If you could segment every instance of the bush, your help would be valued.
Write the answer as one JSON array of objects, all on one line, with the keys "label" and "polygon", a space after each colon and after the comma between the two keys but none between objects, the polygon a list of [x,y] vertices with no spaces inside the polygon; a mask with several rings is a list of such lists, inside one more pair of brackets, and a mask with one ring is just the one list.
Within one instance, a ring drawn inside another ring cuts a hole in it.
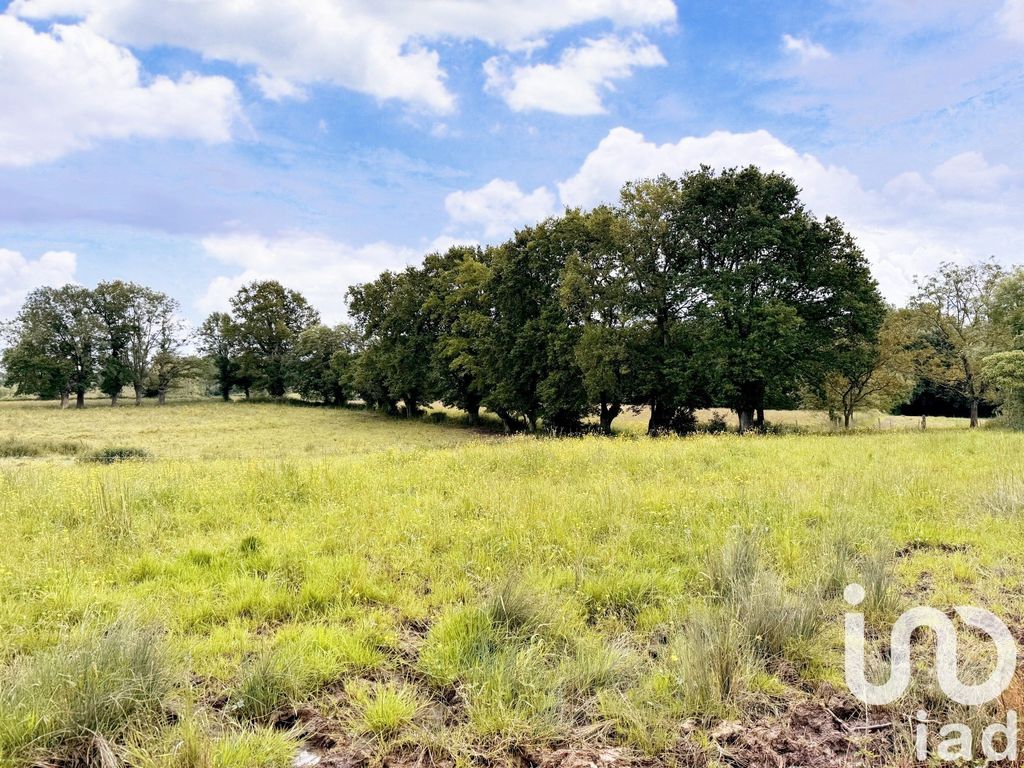
[{"label": "bush", "polygon": [[67,442],[33,441],[22,440],[11,438],[0,439],[0,458],[25,458],[52,455],[63,455],[68,456],[78,454],[81,450],[81,446],[76,443]]},{"label": "bush", "polygon": [[725,417],[721,414],[716,412],[712,416],[702,427],[702,431],[708,434],[720,434],[728,431],[728,426]]},{"label": "bush", "polygon": [[141,732],[154,731],[166,720],[166,700],[172,690],[173,677],[156,630],[141,626],[130,619],[122,619],[105,629],[87,628],[52,649],[17,660],[0,672],[0,761],[6,765],[19,766],[57,763],[80,766],[110,766],[113,757]]},{"label": "bush", "polygon": [[106,464],[111,464],[129,461],[141,461],[151,458],[151,454],[144,449],[129,447],[108,447],[90,453],[86,458],[87,461]]}]

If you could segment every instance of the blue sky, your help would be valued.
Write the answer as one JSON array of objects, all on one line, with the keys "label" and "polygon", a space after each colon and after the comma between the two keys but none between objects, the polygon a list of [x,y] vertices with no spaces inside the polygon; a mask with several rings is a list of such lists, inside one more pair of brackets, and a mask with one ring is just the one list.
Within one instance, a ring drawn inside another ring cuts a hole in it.
[{"label": "blue sky", "polygon": [[900,302],[912,289],[914,277],[943,261],[996,257],[1008,265],[1024,261],[1024,147],[1024,0],[876,0],[816,2],[673,2],[669,0],[266,0],[242,4],[181,0],[0,0],[0,251],[0,317],[12,315],[26,292],[37,285],[124,277],[174,294],[193,321],[218,308],[244,280],[273,277],[307,293],[329,321],[344,317],[344,288],[456,241],[490,242],[563,207],[612,201],[622,181],[663,171],[676,175],[703,162],[719,167],[753,162],[794,175],[815,213],[839,215],[859,239],[888,298]]}]

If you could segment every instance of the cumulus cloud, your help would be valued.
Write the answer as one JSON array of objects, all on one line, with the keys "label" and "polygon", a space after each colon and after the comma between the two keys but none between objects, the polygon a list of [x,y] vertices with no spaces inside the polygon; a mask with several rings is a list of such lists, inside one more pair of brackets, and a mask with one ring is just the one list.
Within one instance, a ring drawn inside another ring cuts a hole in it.
[{"label": "cumulus cloud", "polygon": [[515,182],[499,179],[495,179],[478,189],[453,192],[445,198],[445,207],[453,223],[482,231],[484,237],[493,238],[510,234],[516,226],[534,223],[553,214],[555,210],[555,198],[553,193],[545,187],[540,187],[529,193],[524,193]]},{"label": "cumulus cloud", "polygon": [[932,177],[939,186],[949,191],[970,194],[984,194],[993,192],[1005,181],[1013,176],[1013,172],[1008,166],[1000,164],[991,165],[981,153],[971,151],[959,154],[942,163],[932,171]]},{"label": "cumulus cloud", "polygon": [[45,253],[35,260],[28,259],[19,252],[0,248],[0,319],[13,317],[18,311],[27,294],[34,289],[45,286],[58,287],[74,281],[77,262],[76,254],[64,251],[53,251]]},{"label": "cumulus cloud", "polygon": [[[801,188],[801,197],[817,216],[835,215],[844,221],[868,256],[885,295],[892,301],[902,301],[912,292],[914,276],[931,272],[939,261],[979,259],[994,255],[1015,258],[1024,251],[1024,235],[1017,223],[1024,203],[1024,191],[1009,168],[989,165],[981,154],[969,152],[954,156],[926,174],[902,173],[880,189],[867,189],[851,171],[799,152],[764,130],[747,133],[716,132],[706,136],[685,137],[677,142],[660,144],[646,140],[642,134],[622,127],[613,129],[584,160],[576,174],[556,185],[561,205],[588,207],[616,200],[623,182],[661,174],[678,175],[706,164],[716,169],[752,165],[790,175]],[[449,195],[449,211],[454,222],[482,224],[487,237],[505,236],[511,228],[509,222],[518,215],[521,224],[538,220],[555,209],[554,194],[542,186],[526,196],[513,182],[496,179],[481,189]],[[536,209],[522,201],[529,198],[534,202]]]},{"label": "cumulus cloud", "polygon": [[1024,42],[1024,0],[1006,0],[1000,15],[1000,21],[1002,22],[1006,36],[1017,41]]},{"label": "cumulus cloud", "polygon": [[488,90],[499,94],[514,111],[542,110],[567,115],[590,115],[603,113],[605,109],[602,100],[603,94],[614,88],[614,82],[630,77],[637,68],[662,66],[667,63],[658,48],[641,35],[628,36],[609,35],[600,38],[584,40],[583,45],[566,49],[556,64],[513,65],[508,57],[495,57],[485,63]]},{"label": "cumulus cloud", "polygon": [[0,165],[25,165],[52,160],[101,139],[139,137],[196,139],[208,142],[228,141],[238,108],[236,89],[231,81],[222,77],[203,77],[189,73],[176,81],[162,76],[144,84],[138,62],[130,52],[111,43],[90,30],[79,26],[55,25],[50,33],[37,33],[31,26],[8,15],[0,15],[0,144]]},{"label": "cumulus cloud", "polygon": [[255,3],[173,3],[157,0],[13,0],[8,12],[32,19],[75,18],[105,37],[121,44],[145,48],[168,45],[195,50],[207,58],[255,67],[268,78],[298,85],[320,82],[346,87],[381,99],[396,99],[439,112],[451,111],[456,100],[447,87],[437,51],[426,44],[444,39],[477,40],[508,50],[533,45],[552,32],[591,22],[606,21],[625,29],[670,23],[676,18],[673,0],[539,0],[424,3],[420,0],[284,0]]},{"label": "cumulus cloud", "polygon": [[201,242],[207,254],[226,266],[236,268],[231,273],[215,277],[195,306],[202,313],[228,309],[230,297],[244,284],[257,280],[277,280],[286,286],[302,292],[320,312],[325,323],[337,323],[346,316],[344,298],[349,286],[375,279],[384,269],[400,269],[416,261],[422,253],[383,242],[357,247],[324,236],[299,232],[270,237],[256,234],[237,234],[207,237]]}]

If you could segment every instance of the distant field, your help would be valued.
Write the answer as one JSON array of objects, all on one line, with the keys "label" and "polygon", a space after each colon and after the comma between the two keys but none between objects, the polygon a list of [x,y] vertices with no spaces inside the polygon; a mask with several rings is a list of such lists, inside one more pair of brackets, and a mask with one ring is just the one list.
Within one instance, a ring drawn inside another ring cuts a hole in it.
[{"label": "distant field", "polygon": [[371,451],[446,447],[481,438],[479,434],[454,425],[390,419],[359,409],[331,409],[305,406],[297,402],[261,403],[179,402],[159,407],[149,401],[139,408],[126,404],[111,409],[106,401],[90,401],[87,409],[62,411],[53,403],[17,401],[0,402],[0,442],[6,437],[28,443],[57,441],[77,445],[85,452],[111,447],[139,447],[160,458],[234,459],[334,456]]},{"label": "distant field", "polygon": [[[90,451],[117,446],[143,448],[154,458],[111,465],[86,462],[76,453],[0,459],[0,717],[0,764],[23,766],[55,756],[109,751],[126,765],[186,768],[288,766],[301,747],[337,766],[371,762],[569,766],[575,758],[603,765],[775,764],[766,734],[785,720],[813,764],[826,764],[841,741],[859,761],[895,763],[907,750],[899,728],[870,730],[858,739],[831,717],[813,718],[842,697],[841,588],[852,579],[869,586],[868,623],[882,628],[912,602],[984,604],[1020,631],[1024,624],[1024,435],[989,429],[834,435],[546,440],[492,437],[451,425],[396,421],[356,410],[213,402],[141,409],[92,407],[80,413],[20,403],[0,403],[0,442],[79,443]],[[897,720],[929,694],[917,688],[891,711]],[[119,714],[98,721],[96,701]]]}]

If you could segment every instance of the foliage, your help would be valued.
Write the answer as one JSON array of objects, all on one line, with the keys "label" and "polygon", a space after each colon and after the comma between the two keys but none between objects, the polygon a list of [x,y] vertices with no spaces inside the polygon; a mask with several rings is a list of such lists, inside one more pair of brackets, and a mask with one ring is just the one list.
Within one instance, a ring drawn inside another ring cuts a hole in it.
[{"label": "foliage", "polygon": [[249,377],[273,397],[282,397],[287,391],[288,359],[300,334],[319,323],[319,315],[300,293],[286,288],[276,281],[257,281],[244,286],[231,299],[232,319],[238,328],[238,339],[241,349],[239,368],[241,375]]},{"label": "foliage", "polygon": [[972,426],[978,426],[978,408],[987,391],[987,383],[980,370],[982,360],[994,351],[991,327],[987,321],[986,305],[993,288],[1003,274],[1001,268],[994,261],[963,266],[947,263],[942,264],[936,274],[918,282],[918,291],[911,302],[928,345],[922,364],[924,377],[940,386],[966,398],[971,406]]},{"label": "foliage", "polygon": [[349,310],[363,336],[365,351],[356,370],[356,387],[365,401],[393,412],[395,402],[402,400],[406,417],[418,415],[421,406],[432,401],[437,391],[432,351],[435,340],[431,315],[426,306],[430,285],[419,270],[411,267],[397,273],[386,271],[374,281],[351,288],[348,294]]}]

